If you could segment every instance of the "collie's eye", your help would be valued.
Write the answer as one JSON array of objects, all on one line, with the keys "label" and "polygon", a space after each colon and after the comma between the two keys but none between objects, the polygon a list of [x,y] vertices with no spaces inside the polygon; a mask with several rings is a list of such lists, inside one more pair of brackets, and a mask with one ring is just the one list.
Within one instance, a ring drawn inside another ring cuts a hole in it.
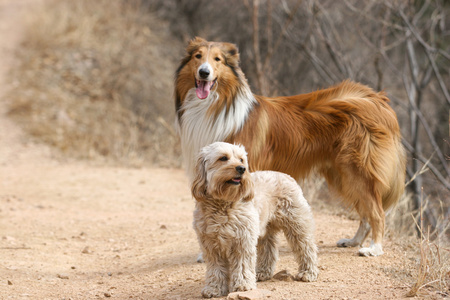
[{"label": "collie's eye", "polygon": [[222,156],[222,157],[218,159],[221,161],[228,161],[228,157],[226,156]]},{"label": "collie's eye", "polygon": [[194,56],[198,59],[202,58],[202,55],[200,54],[198,54]]},{"label": "collie's eye", "polygon": [[218,57],[215,58],[216,61],[220,61],[221,59]]}]

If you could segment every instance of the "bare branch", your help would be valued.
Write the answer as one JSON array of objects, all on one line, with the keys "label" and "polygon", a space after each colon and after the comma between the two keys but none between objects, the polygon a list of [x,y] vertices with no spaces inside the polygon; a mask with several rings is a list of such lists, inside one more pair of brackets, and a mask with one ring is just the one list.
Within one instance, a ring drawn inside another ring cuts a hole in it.
[{"label": "bare branch", "polygon": [[336,50],[335,44],[339,45],[338,40],[335,38],[333,42],[328,33],[331,32],[335,37],[339,37],[339,34],[335,30],[329,14],[319,2],[317,2],[316,5],[326,20],[328,24],[328,28],[322,29],[322,26],[325,26],[325,22],[317,22],[316,25],[319,34],[324,42],[325,42],[326,48],[331,58],[335,65],[343,76],[344,77],[353,77],[352,68],[348,64],[343,57],[342,53],[337,49]]},{"label": "bare branch", "polygon": [[[427,166],[432,172],[436,177],[441,184],[448,190],[450,191],[450,184],[448,180],[442,175],[436,166],[430,162],[429,162]],[[408,151],[413,152],[414,152],[414,150],[412,146],[404,139],[402,139],[402,143]],[[425,164],[428,160],[420,153],[416,153],[416,158]]]},{"label": "bare branch", "polygon": [[[428,123],[428,122],[414,101],[414,99],[410,98],[414,96],[409,93],[407,93],[410,101],[411,107],[414,111],[414,112],[420,120],[433,148],[435,151],[448,176],[450,176],[450,170],[448,166],[447,167],[447,162],[435,139],[432,131]],[[407,83],[405,78],[403,78],[404,80],[405,87],[407,90]]]},{"label": "bare branch", "polygon": [[[364,19],[372,21],[377,23],[381,23],[393,28],[400,30],[404,30],[404,28],[403,27],[391,22],[388,22],[384,20],[380,20],[379,18],[374,18],[372,13],[370,13],[364,12],[357,8],[347,0],[344,0],[345,5],[352,11],[362,15]],[[386,1],[382,4],[386,5],[388,1]],[[389,8],[393,8],[392,7],[391,5],[387,5]]]},{"label": "bare branch", "polygon": [[424,1],[423,5],[422,6],[418,12],[413,16],[412,23],[415,24],[418,22],[418,21],[424,14],[429,7],[429,1]]},{"label": "bare branch", "polygon": [[432,52],[436,53],[438,51],[433,47],[432,47],[426,43],[417,31],[417,29],[413,26],[404,13],[402,9],[399,9],[398,12],[404,22],[407,26],[409,30],[419,42],[423,47],[427,57],[432,66],[437,80],[445,98],[448,104],[450,104],[450,95],[448,90],[436,64],[435,60],[432,56]]},{"label": "bare branch", "polygon": [[261,94],[267,94],[266,87],[264,83],[263,73],[261,61],[259,42],[259,0],[253,0],[253,11],[252,15],[253,33],[253,47],[255,64],[258,83]]},{"label": "bare branch", "polygon": [[428,85],[432,77],[433,70],[431,65],[429,65],[424,73],[423,77],[420,83],[420,88],[423,89]]},{"label": "bare branch", "polygon": [[413,174],[410,179],[405,185],[406,186],[407,186],[413,182],[415,180],[421,175],[430,170],[427,168],[429,163],[430,163],[433,156],[433,154],[422,166],[419,171],[418,169],[416,172],[416,173]]},{"label": "bare branch", "polygon": [[435,60],[432,56],[430,52],[426,49],[426,54],[429,61],[430,62],[434,72],[445,98],[446,99],[448,104],[450,105],[450,95],[445,83],[439,71]]},{"label": "bare branch", "polygon": [[268,65],[269,65],[273,55],[277,50],[281,43],[282,38],[286,36],[287,32],[289,26],[293,20],[303,0],[299,0],[293,10],[287,11],[289,12],[288,17],[283,26],[282,27],[281,33],[278,37],[273,46],[273,47],[269,48],[269,50],[265,59],[264,64],[264,69],[265,71]]},{"label": "bare branch", "polygon": [[406,41],[406,47],[408,55],[408,60],[410,65],[411,77],[414,85],[417,90],[419,89],[419,84],[418,80],[419,72],[419,68],[416,57],[414,48],[412,42],[410,38],[409,37]]},{"label": "bare branch", "polygon": [[330,70],[329,69],[323,61],[302,43],[298,43],[293,40],[294,41],[292,41],[294,45],[305,53],[307,58],[309,59],[313,66],[319,74],[328,84],[332,84],[338,81],[339,80],[337,76]]},{"label": "bare branch", "polygon": [[426,42],[423,39],[414,26],[410,22],[402,9],[398,9],[398,12],[400,16],[403,20],[411,32],[425,49],[431,52],[436,53],[438,52],[448,59],[450,59],[450,55],[448,53],[442,52],[438,49],[431,46]]},{"label": "bare branch", "polygon": [[272,2],[271,0],[267,0],[267,11],[266,15],[267,15],[266,29],[267,41],[268,49],[268,53],[272,51],[273,54],[273,43],[272,26],[273,21],[272,23],[273,15],[272,17],[273,12],[272,7]]}]

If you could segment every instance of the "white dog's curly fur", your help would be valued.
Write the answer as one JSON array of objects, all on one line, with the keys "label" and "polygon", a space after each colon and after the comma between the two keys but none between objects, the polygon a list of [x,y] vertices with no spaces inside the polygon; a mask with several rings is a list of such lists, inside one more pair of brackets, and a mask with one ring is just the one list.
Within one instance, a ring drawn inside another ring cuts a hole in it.
[{"label": "white dog's curly fur", "polygon": [[276,246],[276,236],[279,231],[283,231],[294,253],[299,269],[294,279],[304,281],[316,281],[319,271],[317,265],[317,247],[314,240],[314,224],[311,210],[296,181],[286,174],[270,171],[248,172],[247,156],[244,147],[221,142],[217,142],[202,148],[197,161],[195,178],[192,185],[192,194],[197,201],[194,216],[194,228],[197,234],[207,266],[206,285],[202,291],[203,297],[215,297],[225,295],[229,292],[250,290],[256,288],[256,282],[270,279],[273,275],[278,254]]}]

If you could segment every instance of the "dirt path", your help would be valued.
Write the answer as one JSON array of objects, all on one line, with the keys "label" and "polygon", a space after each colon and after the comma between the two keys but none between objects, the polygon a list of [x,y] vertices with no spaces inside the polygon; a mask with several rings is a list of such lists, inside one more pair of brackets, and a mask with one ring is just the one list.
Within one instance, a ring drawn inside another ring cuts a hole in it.
[{"label": "dirt path", "polygon": [[[13,67],[13,55],[19,41],[23,14],[39,2],[30,0],[0,0],[0,171],[0,299],[94,299],[98,298],[129,299],[199,299],[206,266],[194,262],[199,250],[191,224],[194,202],[191,198],[183,171],[171,169],[131,169],[93,166],[85,162],[68,162],[52,158],[52,150],[33,142],[6,116],[5,93],[8,88],[6,77],[8,68]],[[348,237],[357,229],[357,222],[315,211],[317,241],[320,249],[321,273],[317,282],[305,283],[274,280],[258,284],[259,288],[270,290],[272,299],[401,299],[407,290],[407,282],[411,282],[411,254],[389,239],[385,243],[385,255],[377,258],[356,257],[356,250],[335,248],[335,243],[339,238]],[[283,239],[277,271],[286,269],[292,273],[296,270],[293,258]]]}]

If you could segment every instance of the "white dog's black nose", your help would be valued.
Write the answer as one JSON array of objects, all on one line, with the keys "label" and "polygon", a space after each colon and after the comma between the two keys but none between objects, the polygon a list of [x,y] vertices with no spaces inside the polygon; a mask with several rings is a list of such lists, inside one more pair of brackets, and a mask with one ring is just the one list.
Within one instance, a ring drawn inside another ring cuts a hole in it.
[{"label": "white dog's black nose", "polygon": [[235,168],[236,170],[239,174],[243,174],[245,172],[246,168],[243,166],[238,166]]},{"label": "white dog's black nose", "polygon": [[210,76],[210,70],[209,72],[208,68],[202,68],[199,70],[199,74],[200,78],[204,79],[208,78],[209,74]]}]

